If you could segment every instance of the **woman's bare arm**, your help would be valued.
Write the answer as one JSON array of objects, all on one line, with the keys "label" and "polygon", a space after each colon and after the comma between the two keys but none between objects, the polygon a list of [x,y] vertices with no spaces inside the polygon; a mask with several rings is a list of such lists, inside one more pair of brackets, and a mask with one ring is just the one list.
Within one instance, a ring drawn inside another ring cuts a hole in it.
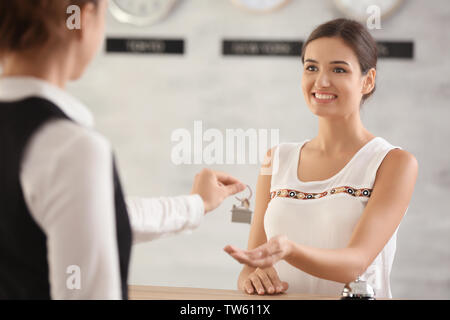
[{"label": "woman's bare arm", "polygon": [[[256,186],[256,193],[255,208],[248,240],[248,250],[253,249],[267,242],[266,235],[264,229],[264,217],[270,198],[270,194],[272,159],[273,148],[267,152],[265,160],[261,167]],[[256,268],[245,265],[244,266],[239,276],[238,283],[238,288],[243,290],[243,283],[250,273],[254,272]]]},{"label": "woman's bare arm", "polygon": [[283,236],[278,236],[271,239],[265,244],[255,249],[245,251],[230,246],[226,248],[227,252],[240,262],[251,266],[264,268],[272,265],[282,259],[305,272],[317,277],[344,283],[352,281],[364,272],[381,251],[392,236],[399,225],[407,208],[412,196],[418,172],[418,164],[414,156],[403,150],[396,149],[389,152],[378,171],[371,196],[365,209],[353,232],[351,239],[345,248],[333,249],[326,249],[310,247],[295,243]]}]

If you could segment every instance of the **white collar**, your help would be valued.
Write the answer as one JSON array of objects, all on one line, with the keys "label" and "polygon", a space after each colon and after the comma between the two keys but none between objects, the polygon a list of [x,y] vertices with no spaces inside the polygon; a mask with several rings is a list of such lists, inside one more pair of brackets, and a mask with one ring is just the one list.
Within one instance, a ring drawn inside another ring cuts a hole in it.
[{"label": "white collar", "polygon": [[14,101],[33,96],[44,98],[50,101],[60,108],[67,116],[78,123],[87,127],[94,127],[94,122],[93,115],[86,106],[74,97],[63,90],[43,80],[37,78],[31,77],[13,76],[15,77],[0,77],[0,100],[7,101]]}]

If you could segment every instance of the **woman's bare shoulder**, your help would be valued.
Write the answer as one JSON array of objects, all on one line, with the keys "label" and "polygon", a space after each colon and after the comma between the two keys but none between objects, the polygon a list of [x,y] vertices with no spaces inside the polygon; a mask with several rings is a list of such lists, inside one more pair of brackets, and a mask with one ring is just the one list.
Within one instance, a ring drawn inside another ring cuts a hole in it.
[{"label": "woman's bare shoulder", "polygon": [[382,162],[377,172],[377,176],[383,175],[385,173],[389,174],[395,171],[405,171],[410,174],[417,174],[418,168],[418,162],[413,154],[403,149],[396,148],[389,151]]}]

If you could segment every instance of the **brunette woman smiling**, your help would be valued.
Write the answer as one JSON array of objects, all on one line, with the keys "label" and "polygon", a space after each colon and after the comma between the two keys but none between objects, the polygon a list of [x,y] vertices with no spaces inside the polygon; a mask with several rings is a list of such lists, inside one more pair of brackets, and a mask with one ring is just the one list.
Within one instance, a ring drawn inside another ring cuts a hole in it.
[{"label": "brunette woman smiling", "polygon": [[390,274],[396,248],[396,238],[397,230],[411,200],[418,170],[418,163],[413,155],[397,146],[392,145],[382,137],[374,135],[365,128],[360,117],[360,107],[375,90],[377,51],[376,43],[364,26],[354,21],[343,19],[337,19],[318,26],[311,34],[303,46],[302,55],[303,68],[302,87],[304,98],[311,112],[317,117],[319,130],[316,137],[296,143],[282,143],[268,152],[268,161],[273,167],[263,167],[258,179],[255,212],[251,228],[247,250],[241,250],[229,245],[224,249],[240,262],[246,264],[239,276],[238,287],[248,293],[271,294],[285,291],[332,296],[339,296],[345,284],[360,277],[373,287],[377,297],[391,297]]},{"label": "brunette woman smiling", "polygon": [[[191,194],[172,198],[146,199],[124,197],[111,146],[107,140],[94,130],[92,113],[82,103],[64,91],[66,83],[81,76],[102,41],[107,0],[0,0],[0,56],[3,72],[0,79],[0,299],[126,299],[128,269],[132,242],[150,241],[163,235],[193,229],[199,225],[205,213],[214,209],[228,196],[243,190],[244,185],[229,175],[205,169],[196,176]],[[81,29],[70,30],[66,27],[67,7],[77,5],[81,10]],[[75,281],[70,275],[75,272],[79,279]]]}]

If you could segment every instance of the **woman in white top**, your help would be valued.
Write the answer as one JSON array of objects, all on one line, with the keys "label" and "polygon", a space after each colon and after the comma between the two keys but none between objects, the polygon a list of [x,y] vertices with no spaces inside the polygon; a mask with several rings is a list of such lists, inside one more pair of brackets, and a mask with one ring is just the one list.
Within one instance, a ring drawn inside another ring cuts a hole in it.
[{"label": "woman in white top", "polygon": [[[56,0],[52,1],[0,0],[0,59],[3,71],[0,83],[0,299],[127,299],[127,274],[131,242],[149,241],[165,235],[193,229],[200,224],[205,213],[215,209],[227,196],[243,190],[245,186],[231,176],[205,169],[196,176],[191,194],[177,197],[152,199],[128,198],[124,201],[109,142],[93,129],[93,116],[84,105],[64,91],[67,82],[79,78],[102,42],[107,0]],[[81,7],[81,29],[70,30],[66,26],[67,10],[72,4]],[[80,279],[75,281],[70,275],[78,275]]]},{"label": "woman in white top", "polygon": [[360,277],[375,288],[376,297],[391,297],[389,276],[395,251],[396,232],[411,199],[417,175],[418,165],[414,156],[398,147],[394,147],[381,137],[376,137],[365,128],[360,119],[360,106],[374,92],[376,71],[377,51],[376,43],[364,26],[354,21],[343,19],[336,19],[319,26],[314,30],[305,43],[302,50],[302,61],[303,65],[302,88],[305,99],[312,113],[318,117],[319,131],[315,138],[297,143],[283,143],[269,151],[266,164],[261,169],[257,184],[255,211],[248,242],[248,251],[229,246],[224,249],[239,262],[246,264],[239,276],[238,287],[248,293],[270,294],[288,291],[301,293],[337,296],[341,293],[344,285]]}]

